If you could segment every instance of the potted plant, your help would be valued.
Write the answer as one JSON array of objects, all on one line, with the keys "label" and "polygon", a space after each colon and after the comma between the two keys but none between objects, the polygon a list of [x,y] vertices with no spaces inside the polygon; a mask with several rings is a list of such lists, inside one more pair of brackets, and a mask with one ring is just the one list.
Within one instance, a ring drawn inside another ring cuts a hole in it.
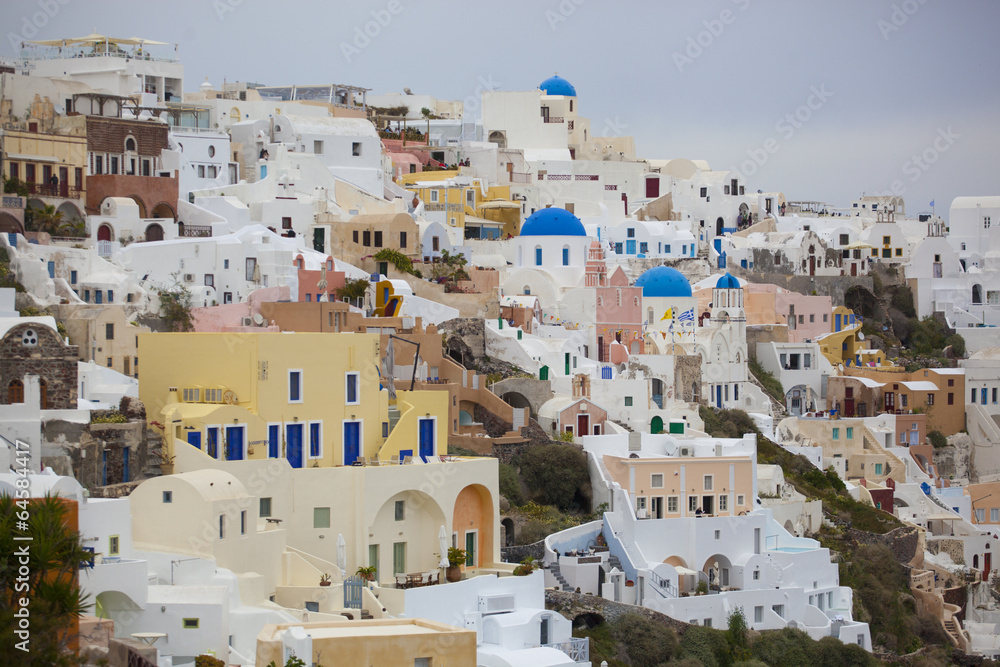
[{"label": "potted plant", "polygon": [[323,573],[320,580],[319,585],[323,587],[327,587],[331,585],[331,575],[327,573]]},{"label": "potted plant", "polygon": [[374,564],[369,566],[363,566],[358,568],[355,574],[368,582],[372,582],[375,580],[375,576],[377,568]]},{"label": "potted plant", "polygon": [[536,564],[534,558],[528,555],[520,564],[514,568],[513,573],[514,576],[526,576],[530,574],[534,571]]},{"label": "potted plant", "polygon": [[447,557],[450,566],[446,570],[446,579],[450,582],[456,582],[461,580],[461,566],[467,562],[467,551],[454,547],[449,547]]},{"label": "potted plant", "polygon": [[699,596],[705,595],[708,593],[709,587],[707,582],[701,579],[696,586],[696,594]]}]

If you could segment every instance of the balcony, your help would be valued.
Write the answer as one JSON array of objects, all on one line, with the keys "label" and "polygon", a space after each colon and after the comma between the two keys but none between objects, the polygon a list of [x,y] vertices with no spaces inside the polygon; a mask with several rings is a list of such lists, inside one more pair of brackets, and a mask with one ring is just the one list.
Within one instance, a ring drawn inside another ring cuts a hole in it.
[{"label": "balcony", "polygon": [[78,187],[72,187],[67,183],[61,183],[57,185],[44,184],[38,183],[23,183],[27,188],[30,195],[59,198],[79,199],[83,197],[83,190]]},{"label": "balcony", "polygon": [[560,123],[558,124],[564,123],[564,117],[543,116],[543,122],[547,124],[550,123]]},{"label": "balcony", "polygon": [[563,652],[572,660],[577,663],[584,663],[589,662],[589,638],[571,638],[569,641],[543,644],[542,647],[553,648]]}]

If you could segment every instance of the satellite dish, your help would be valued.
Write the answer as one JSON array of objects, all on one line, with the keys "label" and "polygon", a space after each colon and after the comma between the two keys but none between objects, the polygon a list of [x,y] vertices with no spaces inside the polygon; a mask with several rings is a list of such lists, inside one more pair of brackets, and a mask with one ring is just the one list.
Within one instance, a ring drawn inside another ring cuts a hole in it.
[{"label": "satellite dish", "polygon": [[257,326],[261,326],[265,324],[265,320],[260,313],[254,313],[252,317],[253,321]]},{"label": "satellite dish", "polygon": [[859,340],[863,340],[862,341],[866,338],[865,337],[863,333],[859,331],[857,335],[858,335]]},{"label": "satellite dish", "polygon": [[234,405],[238,402],[237,400],[237,396],[234,391],[230,390],[226,390],[223,395],[223,402],[229,405]]}]

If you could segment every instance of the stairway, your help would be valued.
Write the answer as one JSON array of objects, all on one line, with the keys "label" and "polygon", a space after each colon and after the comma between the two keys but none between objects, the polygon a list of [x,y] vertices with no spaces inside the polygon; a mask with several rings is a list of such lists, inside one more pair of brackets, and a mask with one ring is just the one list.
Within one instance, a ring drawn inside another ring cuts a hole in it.
[{"label": "stairway", "polygon": [[572,589],[561,573],[559,568],[558,563],[552,563],[547,567],[559,584],[559,589],[565,591],[572,591]]},{"label": "stairway", "polygon": [[616,555],[610,554],[609,557],[609,564],[612,568],[616,568],[620,571],[624,571],[623,570],[620,560]]}]

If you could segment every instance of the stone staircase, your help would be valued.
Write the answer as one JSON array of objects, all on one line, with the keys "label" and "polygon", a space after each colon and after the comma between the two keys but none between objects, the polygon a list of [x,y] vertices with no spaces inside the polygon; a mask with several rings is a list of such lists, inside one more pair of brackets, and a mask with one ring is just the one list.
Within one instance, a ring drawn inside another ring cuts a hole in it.
[{"label": "stone staircase", "polygon": [[558,563],[553,563],[548,566],[549,570],[559,584],[559,590],[572,592],[573,590],[563,576],[560,571]]},{"label": "stone staircase", "polygon": [[612,568],[616,568],[620,571],[623,571],[622,565],[619,558],[613,554],[609,554],[609,564]]}]

